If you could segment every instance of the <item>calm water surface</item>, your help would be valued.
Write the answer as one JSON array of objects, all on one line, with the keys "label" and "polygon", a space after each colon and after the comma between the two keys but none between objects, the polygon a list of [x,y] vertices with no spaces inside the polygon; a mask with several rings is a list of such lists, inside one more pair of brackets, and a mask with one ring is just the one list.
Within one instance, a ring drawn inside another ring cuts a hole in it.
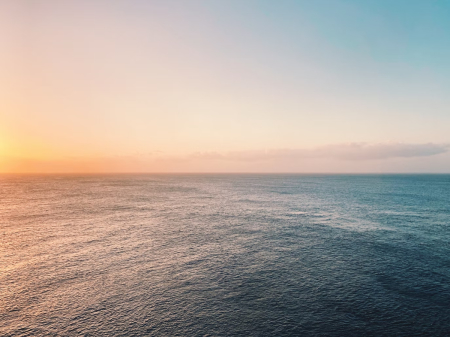
[{"label": "calm water surface", "polygon": [[113,175],[107,176],[0,176],[0,336],[450,336],[450,175],[323,176],[291,175]]}]

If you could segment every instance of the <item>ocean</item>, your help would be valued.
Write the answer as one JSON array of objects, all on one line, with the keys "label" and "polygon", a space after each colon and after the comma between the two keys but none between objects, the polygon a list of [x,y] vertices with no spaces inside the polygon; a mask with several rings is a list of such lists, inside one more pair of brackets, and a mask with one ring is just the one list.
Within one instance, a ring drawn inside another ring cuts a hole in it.
[{"label": "ocean", "polygon": [[450,175],[371,175],[156,174],[148,175],[0,175],[0,336],[450,336]]}]

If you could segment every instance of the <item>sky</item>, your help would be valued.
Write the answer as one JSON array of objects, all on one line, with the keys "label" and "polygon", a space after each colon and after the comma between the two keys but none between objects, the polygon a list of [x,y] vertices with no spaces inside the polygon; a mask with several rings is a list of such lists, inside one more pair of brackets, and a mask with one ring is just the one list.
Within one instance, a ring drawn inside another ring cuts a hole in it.
[{"label": "sky", "polygon": [[0,0],[0,173],[99,172],[259,172],[348,173],[419,172],[450,173],[450,7],[448,0],[295,0],[151,0]]}]

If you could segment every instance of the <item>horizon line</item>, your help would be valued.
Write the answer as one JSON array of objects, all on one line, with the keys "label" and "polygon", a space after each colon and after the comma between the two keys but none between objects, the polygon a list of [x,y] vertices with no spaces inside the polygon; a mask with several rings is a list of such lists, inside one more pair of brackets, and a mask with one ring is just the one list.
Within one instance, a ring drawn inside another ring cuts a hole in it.
[{"label": "horizon line", "polygon": [[277,172],[214,172],[210,171],[200,172],[151,172],[146,171],[142,172],[0,172],[0,175],[51,175],[216,175],[214,174],[221,175],[450,175],[450,172],[281,172],[283,171]]}]

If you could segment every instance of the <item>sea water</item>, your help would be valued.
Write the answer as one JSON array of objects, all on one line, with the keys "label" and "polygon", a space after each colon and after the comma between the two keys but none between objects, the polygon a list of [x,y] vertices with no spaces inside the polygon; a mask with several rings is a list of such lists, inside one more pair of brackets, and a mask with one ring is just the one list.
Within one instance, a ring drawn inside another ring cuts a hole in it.
[{"label": "sea water", "polygon": [[0,176],[0,336],[450,336],[450,175],[192,175],[58,175]]}]

